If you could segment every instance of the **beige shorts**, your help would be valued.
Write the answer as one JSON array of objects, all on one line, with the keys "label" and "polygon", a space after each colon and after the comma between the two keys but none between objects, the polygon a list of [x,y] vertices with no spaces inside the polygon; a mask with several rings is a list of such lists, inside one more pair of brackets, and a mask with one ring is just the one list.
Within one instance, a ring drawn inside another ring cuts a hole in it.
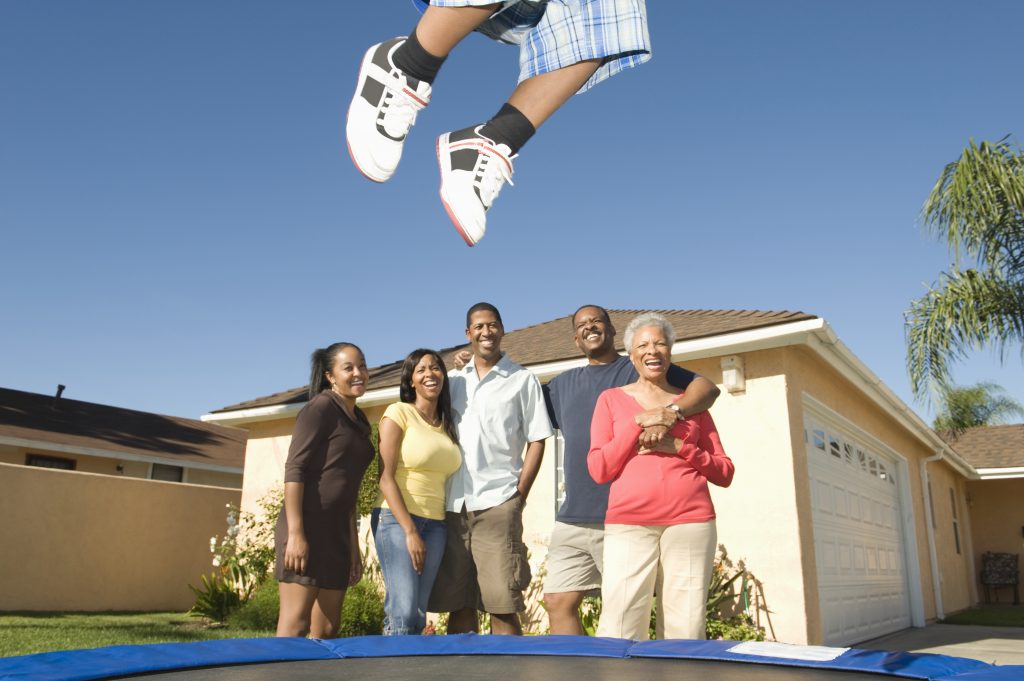
[{"label": "beige shorts", "polygon": [[510,614],[526,610],[523,592],[529,585],[531,576],[526,547],[522,540],[522,518],[523,502],[517,494],[505,502],[489,509],[457,513],[446,512],[447,540],[445,552],[429,601],[428,610],[432,612],[452,612],[468,608],[472,608],[494,614]]},{"label": "beige shorts", "polygon": [[592,595],[598,595],[602,583],[604,525],[600,523],[564,523],[556,521],[553,528],[546,561],[547,571],[544,587],[545,593],[585,592]]}]

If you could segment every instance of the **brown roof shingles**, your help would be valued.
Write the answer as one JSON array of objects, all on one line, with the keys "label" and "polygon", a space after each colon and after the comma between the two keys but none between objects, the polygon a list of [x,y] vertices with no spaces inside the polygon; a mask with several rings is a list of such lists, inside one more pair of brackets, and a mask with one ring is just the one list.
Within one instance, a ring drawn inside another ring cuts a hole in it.
[{"label": "brown roof shingles", "polygon": [[244,430],[206,423],[197,420],[168,416],[28,392],[0,388],[0,436],[102,450],[111,453],[140,454],[177,461],[202,463],[239,469],[243,467],[247,434]]},{"label": "brown roof shingles", "polygon": [[[608,310],[617,332],[616,347],[622,349],[622,334],[631,319],[644,312],[659,312],[671,322],[679,340],[689,340],[818,318],[814,315],[800,312],[744,310]],[[566,316],[520,329],[507,332],[502,341],[502,348],[516,362],[528,366],[581,357],[573,341],[570,317]],[[222,413],[247,409],[306,402],[307,387],[303,386],[222,408],[212,413]],[[369,388],[376,389],[398,386],[400,378],[401,360],[370,369]],[[451,368],[453,355],[466,345],[462,344],[441,350],[445,362]]]},{"label": "brown roof shingles", "polygon": [[1024,463],[1024,424],[980,427],[968,429],[957,438],[953,438],[946,434],[942,435],[956,452],[977,469],[1023,467]]}]

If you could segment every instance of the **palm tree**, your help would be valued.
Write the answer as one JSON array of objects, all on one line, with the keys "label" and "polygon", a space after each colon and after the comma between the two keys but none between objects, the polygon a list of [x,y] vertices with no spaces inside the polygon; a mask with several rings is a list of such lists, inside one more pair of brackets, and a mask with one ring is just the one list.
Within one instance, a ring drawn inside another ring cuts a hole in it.
[{"label": "palm tree", "polygon": [[1002,387],[994,383],[984,382],[969,386],[949,386],[940,395],[940,406],[932,427],[937,431],[945,431],[956,437],[969,428],[981,426],[1004,424],[1010,422],[1011,418],[1024,416],[1024,406],[1006,394]]},{"label": "palm tree", "polygon": [[[951,270],[941,274],[938,283],[923,296],[913,301],[906,315],[907,363],[914,395],[927,397],[928,387],[940,392],[951,384],[950,364],[985,346],[995,346],[1003,357],[1008,345],[1024,341],[1024,152],[1005,138],[997,142],[970,143],[959,159],[946,166],[922,208],[923,223],[930,232],[945,240],[956,258]],[[966,258],[975,267],[960,268]]]}]

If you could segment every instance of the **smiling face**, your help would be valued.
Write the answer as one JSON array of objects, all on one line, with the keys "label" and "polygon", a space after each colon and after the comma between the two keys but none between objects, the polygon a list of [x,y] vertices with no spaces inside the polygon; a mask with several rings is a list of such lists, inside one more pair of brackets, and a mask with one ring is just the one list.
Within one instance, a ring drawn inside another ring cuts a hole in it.
[{"label": "smiling face", "polygon": [[355,399],[365,394],[368,375],[365,359],[360,351],[356,347],[348,346],[340,349],[335,355],[330,369],[326,373],[327,378],[333,390],[343,397]]},{"label": "smiling face", "polygon": [[466,331],[466,336],[470,343],[473,355],[480,358],[489,363],[496,363],[501,356],[500,343],[504,334],[502,325],[495,313],[489,310],[478,310],[470,315],[469,326]]},{"label": "smiling face", "polygon": [[658,380],[666,375],[670,364],[671,346],[662,329],[658,326],[643,326],[636,330],[632,339],[632,346],[629,355],[634,366],[641,377],[650,380]]},{"label": "smiling face", "polygon": [[411,384],[417,396],[432,401],[437,401],[444,385],[445,374],[437,357],[432,354],[425,354],[413,368],[411,378]]},{"label": "smiling face", "polygon": [[576,312],[573,319],[575,344],[587,358],[604,358],[614,353],[614,340],[616,331],[601,309],[593,307],[585,307]]}]

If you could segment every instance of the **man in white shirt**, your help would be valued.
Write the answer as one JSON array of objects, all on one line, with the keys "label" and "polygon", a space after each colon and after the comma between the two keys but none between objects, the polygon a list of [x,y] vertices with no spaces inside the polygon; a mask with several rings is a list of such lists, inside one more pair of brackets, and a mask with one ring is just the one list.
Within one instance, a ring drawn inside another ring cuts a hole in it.
[{"label": "man in white shirt", "polygon": [[492,634],[522,634],[518,613],[526,609],[523,593],[530,583],[531,575],[522,534],[522,510],[541,464],[546,438],[553,434],[539,381],[534,375],[502,353],[500,347],[504,331],[499,311],[490,303],[479,303],[468,309],[466,334],[473,354],[472,362],[449,375],[452,403],[458,425],[464,464],[449,480],[446,501],[447,549],[431,595],[429,610],[436,612],[449,611],[448,633],[476,631],[478,609],[490,613]]}]

